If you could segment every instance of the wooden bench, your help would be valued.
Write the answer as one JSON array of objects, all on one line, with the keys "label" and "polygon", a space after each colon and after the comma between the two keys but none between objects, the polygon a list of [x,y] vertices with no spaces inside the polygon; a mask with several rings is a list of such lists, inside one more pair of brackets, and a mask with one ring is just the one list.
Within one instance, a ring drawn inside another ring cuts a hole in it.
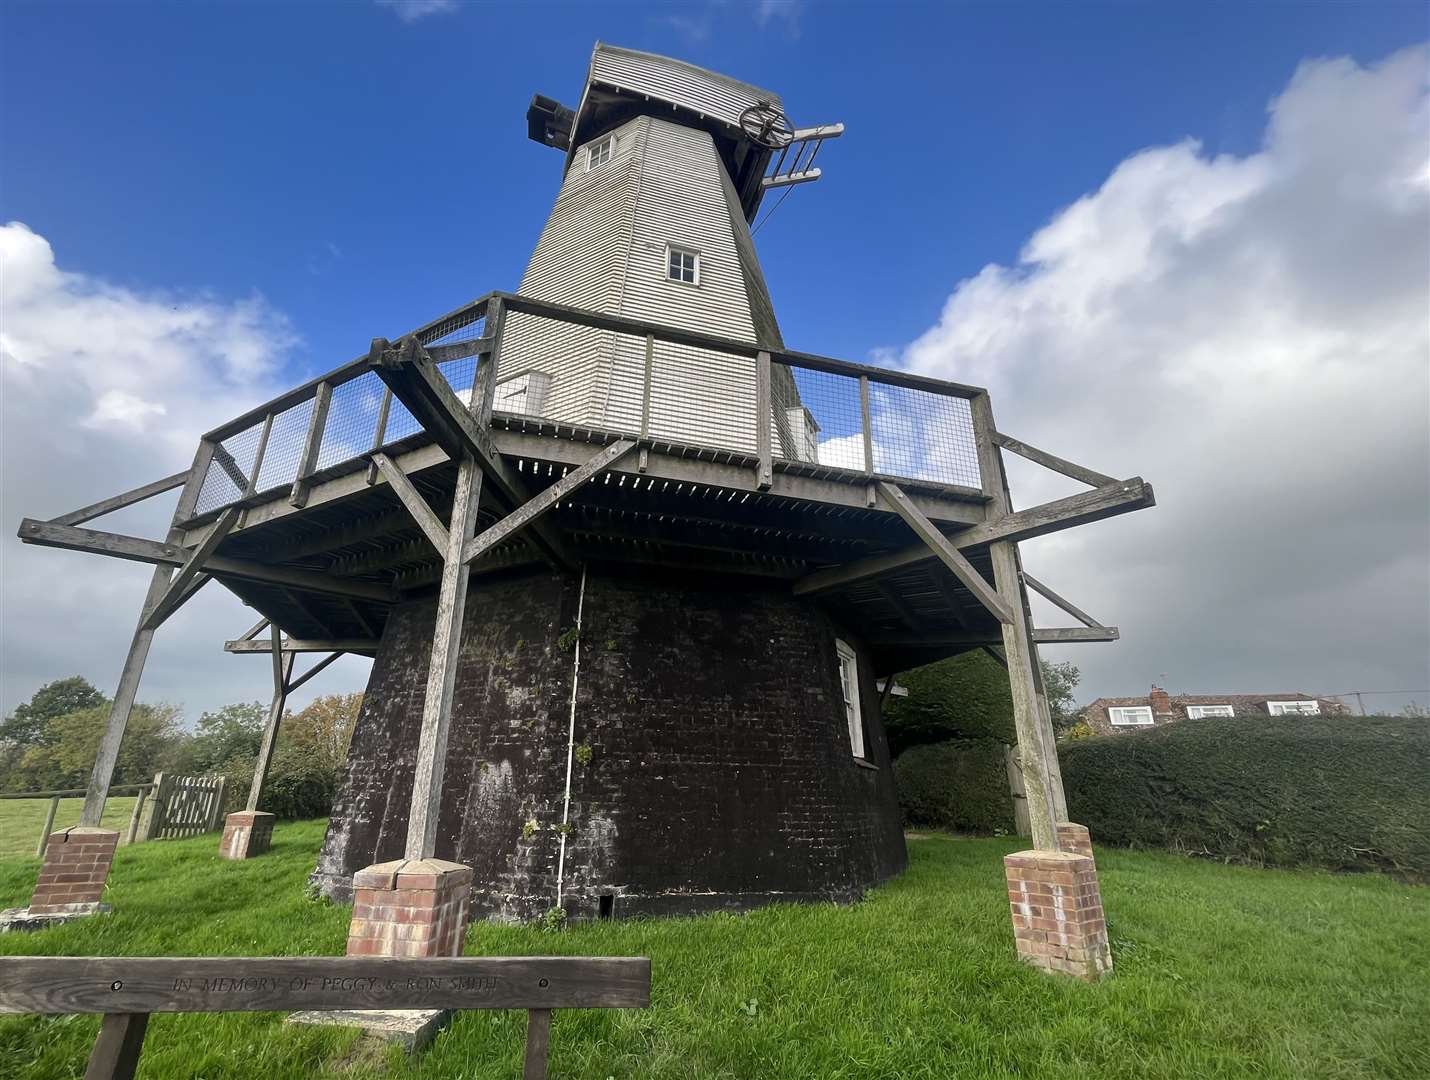
[{"label": "wooden bench", "polygon": [[545,1078],[551,1011],[557,1008],[644,1008],[649,1006],[651,971],[649,958],[595,957],[424,958],[312,957],[93,958],[36,956],[0,959],[0,1013],[103,1014],[102,1025],[88,1063],[85,1080],[130,1080],[140,1055],[149,1014],[157,1012],[310,1011],[425,1009],[526,1009],[528,1016],[523,1080]]}]

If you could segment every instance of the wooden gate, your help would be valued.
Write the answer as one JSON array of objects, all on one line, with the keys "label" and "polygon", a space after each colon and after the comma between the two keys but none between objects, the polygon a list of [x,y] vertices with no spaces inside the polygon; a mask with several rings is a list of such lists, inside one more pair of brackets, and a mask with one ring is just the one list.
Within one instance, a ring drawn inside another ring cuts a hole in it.
[{"label": "wooden gate", "polygon": [[185,776],[159,773],[155,776],[151,810],[144,835],[145,840],[189,837],[216,830],[220,824],[226,778],[221,776]]}]

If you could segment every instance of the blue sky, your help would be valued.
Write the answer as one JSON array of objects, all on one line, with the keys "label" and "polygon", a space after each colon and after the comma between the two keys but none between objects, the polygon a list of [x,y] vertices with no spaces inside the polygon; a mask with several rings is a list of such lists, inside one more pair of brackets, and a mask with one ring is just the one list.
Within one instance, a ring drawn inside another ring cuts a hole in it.
[{"label": "blue sky", "polygon": [[[822,181],[795,190],[756,238],[788,345],[990,387],[1002,430],[1110,475],[1142,475],[1157,485],[1158,508],[1023,544],[1029,571],[1124,634],[1117,645],[1044,650],[1082,666],[1081,700],[1140,692],[1151,680],[1185,692],[1407,690],[1366,701],[1383,709],[1430,700],[1430,53],[1423,3],[853,5],[754,0],[657,5],[422,2],[431,12],[379,2],[275,4],[0,3],[0,525],[9,536],[22,516],[48,517],[187,466],[197,433],[491,288],[515,288],[558,189],[562,156],[525,138],[525,107],[536,91],[575,105],[595,40],[671,54],[778,91],[797,125],[844,121],[848,134],[821,152]],[[75,670],[112,690],[148,577],[145,567],[0,541],[0,710]],[[201,710],[265,694],[262,667],[222,655],[218,644],[253,621],[230,595],[205,589],[158,634],[140,696]],[[1015,461],[1010,467],[1017,506],[1069,493]],[[119,531],[161,535],[168,511],[156,501],[101,524]],[[304,692],[361,688],[365,663],[345,659]]]},{"label": "blue sky", "polygon": [[1267,102],[1303,59],[1327,54],[1373,59],[1426,34],[1425,10],[1417,4],[1117,4],[781,5],[761,23],[759,4],[468,4],[407,22],[391,8],[355,2],[297,4],[6,4],[3,15],[4,158],[0,166],[0,213],[48,237],[65,265],[121,283],[241,296],[257,291],[290,316],[305,344],[292,358],[305,373],[351,359],[375,335],[393,335],[492,287],[515,288],[555,194],[561,156],[525,139],[524,112],[533,91],[575,104],[594,40],[663,52],[767,85],[783,96],[796,123],[845,121],[849,134],[825,156],[825,179],[791,196],[759,237],[785,337],[795,347],[855,359],[910,338],[927,326],[956,282],[991,261],[1011,261],[1030,232],[1135,149],[1196,134],[1211,151],[1248,152],[1260,138]]}]

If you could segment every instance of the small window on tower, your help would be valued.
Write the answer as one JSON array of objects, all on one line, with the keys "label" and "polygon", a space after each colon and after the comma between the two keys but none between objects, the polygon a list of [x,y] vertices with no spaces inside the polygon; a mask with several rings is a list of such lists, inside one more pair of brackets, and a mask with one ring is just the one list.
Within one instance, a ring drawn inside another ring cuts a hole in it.
[{"label": "small window on tower", "polygon": [[667,276],[669,280],[695,285],[699,285],[700,265],[700,253],[694,250],[671,245],[667,246]]},{"label": "small window on tower", "polygon": [[586,172],[596,168],[608,161],[613,155],[616,137],[612,135],[607,138],[587,147]]},{"label": "small window on tower", "polygon": [[843,701],[852,753],[855,758],[864,759],[866,755],[864,733],[860,706],[857,658],[853,649],[843,641],[836,639],[835,643],[837,653]]}]

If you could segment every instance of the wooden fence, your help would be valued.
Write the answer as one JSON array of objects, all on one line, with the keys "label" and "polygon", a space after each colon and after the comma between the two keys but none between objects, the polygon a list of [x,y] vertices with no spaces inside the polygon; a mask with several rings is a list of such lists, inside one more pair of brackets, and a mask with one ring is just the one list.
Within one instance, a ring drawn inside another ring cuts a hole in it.
[{"label": "wooden fence", "polygon": [[143,839],[183,838],[214,831],[220,826],[226,778],[221,776],[187,776],[159,773],[155,775],[151,814],[146,825]]},{"label": "wooden fence", "polygon": [[650,1002],[651,966],[646,957],[477,957],[409,959],[351,957],[236,958],[232,957],[172,958],[0,957],[0,1013],[99,1014],[105,1015],[85,1073],[86,1080],[130,1080],[141,1054],[149,1013],[190,1012],[398,1009],[525,1009],[528,1014],[523,1080],[545,1078],[551,1013],[555,1008],[646,1008]]}]

